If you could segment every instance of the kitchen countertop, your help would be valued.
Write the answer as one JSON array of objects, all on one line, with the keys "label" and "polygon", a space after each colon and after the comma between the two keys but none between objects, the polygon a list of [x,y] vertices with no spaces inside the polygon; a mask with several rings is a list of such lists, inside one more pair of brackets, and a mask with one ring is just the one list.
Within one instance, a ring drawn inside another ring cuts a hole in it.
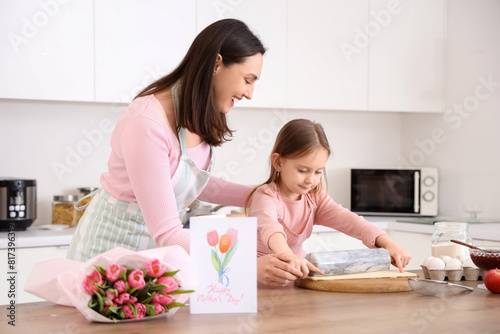
[{"label": "kitchen countertop", "polygon": [[[25,231],[15,231],[15,240],[16,248],[62,246],[69,245],[77,227],[73,227],[62,230],[47,230],[37,225],[33,225]],[[396,220],[408,220],[408,217],[379,217],[372,216],[364,218],[384,230],[390,230],[428,234],[433,234],[434,228],[432,224],[425,224],[401,222]],[[470,233],[472,238],[482,240],[500,241],[500,223],[481,223],[479,224],[469,224]],[[6,249],[9,241],[7,232],[0,232],[0,249]],[[314,226],[313,231],[318,233],[327,232],[335,232],[335,230],[322,226]]]},{"label": "kitchen countertop", "polygon": [[[418,223],[402,222],[405,221],[419,221],[419,218],[401,217],[364,216],[364,218],[385,231],[390,230],[406,232],[419,233],[432,235],[434,232],[434,226],[430,223]],[[483,240],[500,241],[500,222],[490,222],[486,223],[469,223],[469,233],[473,239]],[[322,226],[313,226],[313,232],[335,232],[335,230]],[[443,218],[443,221],[453,221],[449,218]],[[427,219],[422,218],[422,222]]]},{"label": "kitchen countertop", "polygon": [[[183,333],[306,333],[459,333],[498,333],[498,326],[495,320],[500,312],[500,295],[476,288],[473,292],[457,292],[448,288],[447,292],[439,297],[429,296],[422,296],[414,292],[376,293],[348,293],[315,291],[294,287],[286,289],[258,289],[258,312],[237,314],[190,314],[188,306],[181,308],[172,317],[124,324],[105,324],[88,322],[76,308],[61,306],[48,302],[41,302],[16,305],[15,328],[10,327],[5,316],[0,324],[0,332],[4,333],[11,328],[10,332],[29,333],[143,333],[148,332]],[[478,281],[461,281],[460,284],[476,287]]]},{"label": "kitchen countertop", "polygon": [[[17,248],[44,247],[69,245],[77,226],[71,227],[61,230],[48,230],[36,225],[30,227],[24,231],[13,231],[15,238],[14,240],[16,249]],[[9,233],[4,231],[0,232],[0,249],[6,249],[9,241]]]}]

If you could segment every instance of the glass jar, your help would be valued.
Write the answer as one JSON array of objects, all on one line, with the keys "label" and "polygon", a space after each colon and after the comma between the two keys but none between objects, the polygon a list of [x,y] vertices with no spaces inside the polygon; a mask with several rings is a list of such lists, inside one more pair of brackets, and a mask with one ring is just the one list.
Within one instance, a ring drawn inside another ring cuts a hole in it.
[{"label": "glass jar", "polygon": [[[97,187],[83,187],[77,189],[79,192],[79,199],[81,199],[86,196],[90,194],[92,192],[98,189]],[[78,207],[81,207],[87,204],[91,201],[91,197],[88,197],[84,199],[79,203]],[[77,222],[80,220],[83,215],[85,211],[86,210],[81,208],[77,210]]]},{"label": "glass jar", "polygon": [[449,240],[456,240],[472,244],[472,239],[469,233],[469,227],[467,223],[459,222],[438,222],[434,224],[434,233],[431,238],[432,252],[432,256],[436,257],[447,256],[463,261],[469,257],[469,249],[465,246],[453,243]]},{"label": "glass jar", "polygon": [[74,206],[76,202],[78,197],[75,195],[59,195],[53,197],[52,208],[52,224],[62,224],[72,226],[76,225],[77,221],[77,214]]}]

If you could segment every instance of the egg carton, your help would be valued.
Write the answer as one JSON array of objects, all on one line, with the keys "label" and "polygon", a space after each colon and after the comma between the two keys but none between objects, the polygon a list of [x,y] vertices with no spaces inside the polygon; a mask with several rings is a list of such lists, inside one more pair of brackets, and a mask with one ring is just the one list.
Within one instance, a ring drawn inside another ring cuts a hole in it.
[{"label": "egg carton", "polygon": [[458,281],[463,280],[472,281],[483,280],[486,271],[478,268],[464,267],[462,269],[452,270],[435,270],[429,269],[425,266],[421,266],[425,279],[439,280]]}]

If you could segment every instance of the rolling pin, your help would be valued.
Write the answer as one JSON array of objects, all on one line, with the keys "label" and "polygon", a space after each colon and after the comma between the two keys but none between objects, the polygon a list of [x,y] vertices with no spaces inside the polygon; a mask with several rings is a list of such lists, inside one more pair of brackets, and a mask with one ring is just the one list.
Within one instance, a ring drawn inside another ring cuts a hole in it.
[{"label": "rolling pin", "polygon": [[335,251],[315,252],[309,253],[306,257],[307,260],[324,272],[324,275],[321,275],[312,271],[309,272],[309,276],[331,276],[362,273],[377,271],[388,270],[391,262],[391,258],[388,252],[382,248],[377,248],[373,249],[365,249],[347,250]]}]

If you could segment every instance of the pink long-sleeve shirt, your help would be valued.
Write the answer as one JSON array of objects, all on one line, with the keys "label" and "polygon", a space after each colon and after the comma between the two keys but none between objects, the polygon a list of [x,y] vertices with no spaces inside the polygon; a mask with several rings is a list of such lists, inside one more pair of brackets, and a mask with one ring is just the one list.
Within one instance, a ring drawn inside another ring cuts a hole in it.
[{"label": "pink long-sleeve shirt", "polygon": [[299,201],[293,201],[282,197],[275,183],[270,183],[259,187],[252,196],[248,206],[248,215],[258,217],[258,256],[274,253],[268,246],[270,237],[276,233],[281,233],[285,236],[288,245],[294,254],[305,257],[306,253],[302,246],[304,241],[311,235],[313,225],[323,225],[337,230],[360,240],[369,248],[376,248],[375,242],[377,237],[386,233],[356,214],[336,203],[326,192],[322,191],[315,197],[309,194],[303,195]]},{"label": "pink long-sleeve shirt", "polygon": [[[111,137],[111,146],[112,150],[108,163],[108,171],[101,176],[102,187],[116,199],[128,202],[138,202],[149,232],[157,246],[180,245],[189,252],[189,230],[183,229],[180,221],[171,180],[178,166],[181,154],[180,144],[176,133],[169,125],[166,114],[161,105],[154,95],[148,95],[134,100],[119,119]],[[198,199],[205,202],[243,207],[251,187],[232,183],[212,176]],[[187,149],[187,154],[200,169],[207,169],[211,162],[210,147],[207,143],[203,142],[197,146]]]}]

